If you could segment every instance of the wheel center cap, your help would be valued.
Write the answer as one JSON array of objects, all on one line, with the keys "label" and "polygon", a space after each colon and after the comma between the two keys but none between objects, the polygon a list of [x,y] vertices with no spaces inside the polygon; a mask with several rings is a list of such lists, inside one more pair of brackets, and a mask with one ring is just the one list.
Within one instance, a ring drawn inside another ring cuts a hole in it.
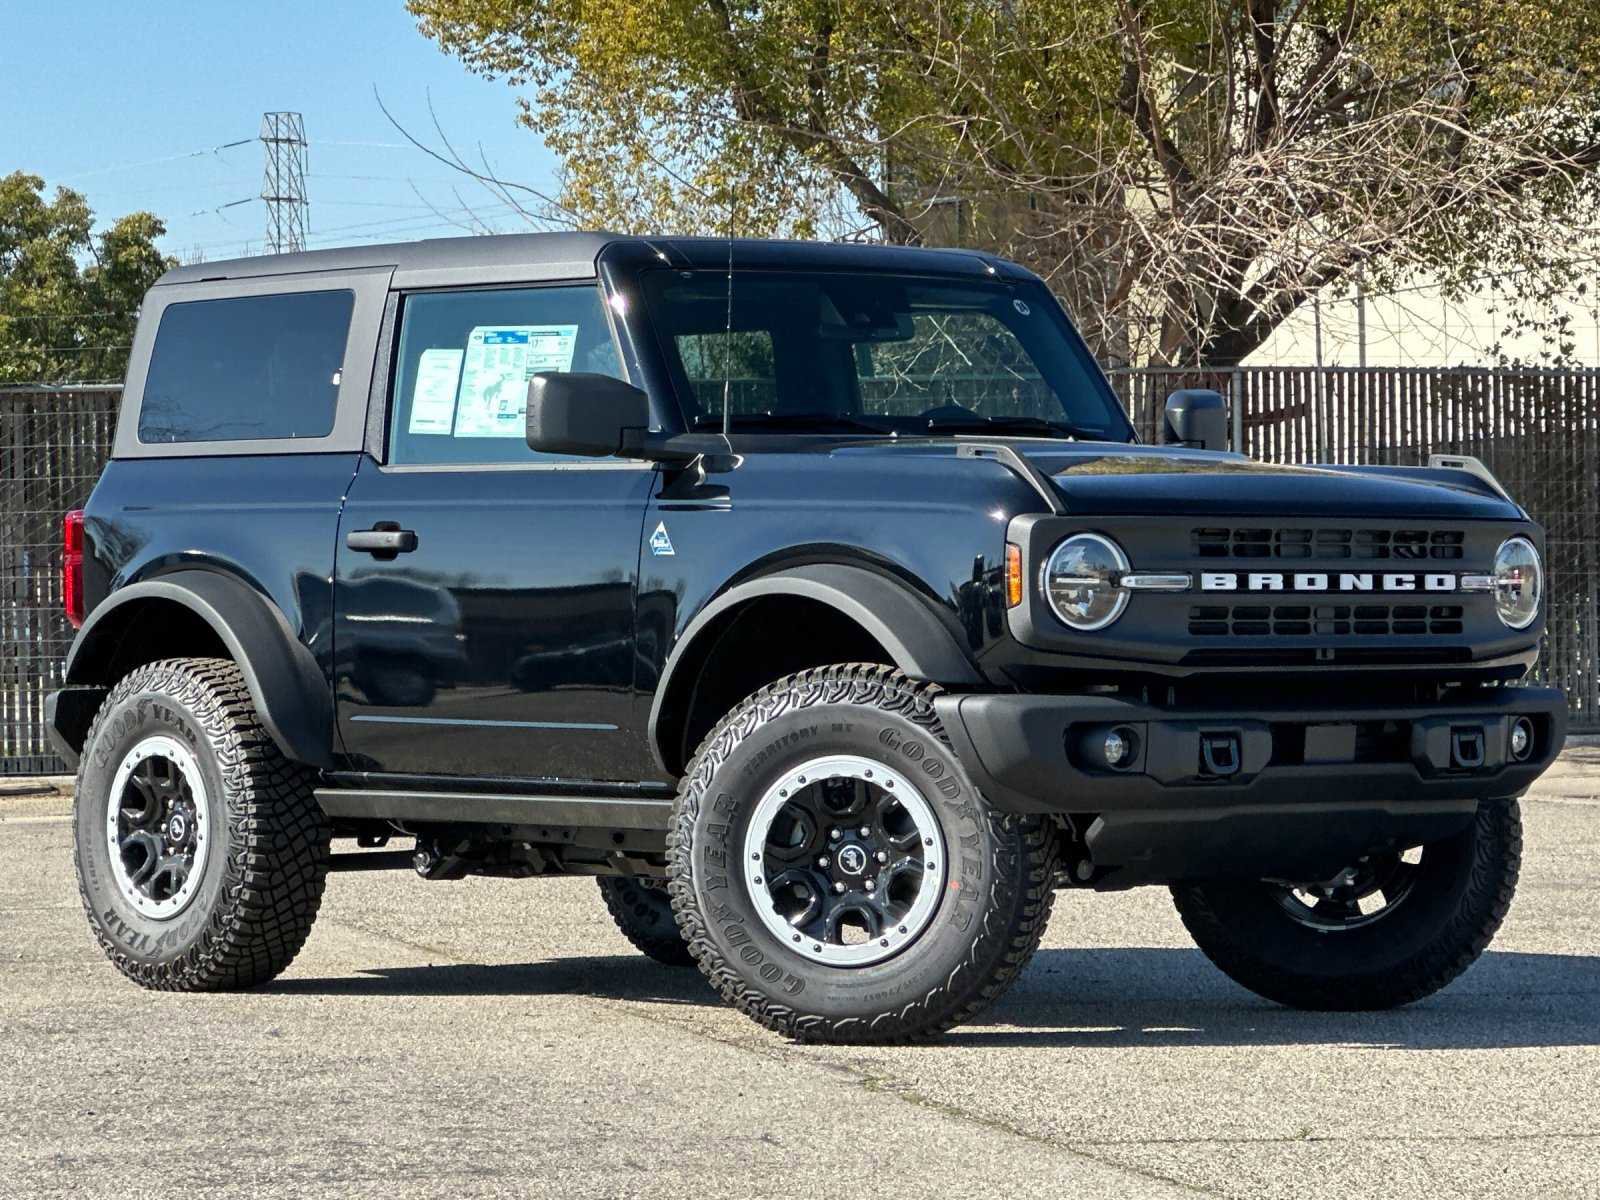
[{"label": "wheel center cap", "polygon": [[844,845],[838,852],[837,860],[840,871],[847,875],[860,876],[867,866],[868,858],[866,851],[860,846],[853,844]]}]

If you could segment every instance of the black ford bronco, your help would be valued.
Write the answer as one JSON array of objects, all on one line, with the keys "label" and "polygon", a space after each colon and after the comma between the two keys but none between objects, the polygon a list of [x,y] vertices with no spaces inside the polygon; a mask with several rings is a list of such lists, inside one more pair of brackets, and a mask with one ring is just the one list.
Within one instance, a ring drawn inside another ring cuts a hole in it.
[{"label": "black ford bronco", "polygon": [[48,715],[58,749],[78,767],[75,858],[88,921],[116,967],[146,987],[201,991],[258,985],[285,969],[309,934],[329,871],[407,867],[426,879],[593,874],[622,932],[656,960],[697,964],[726,998],[765,1026],[802,1039],[853,1042],[923,1039],[977,1014],[1024,968],[1059,889],[1168,885],[1194,941],[1225,973],[1267,998],[1312,1009],[1379,1009],[1430,995],[1473,962],[1505,915],[1519,871],[1519,797],[1562,748],[1566,709],[1559,691],[1522,685],[1541,637],[1542,532],[1474,459],[1410,468],[1270,467],[1227,452],[1230,414],[1215,392],[1178,392],[1167,402],[1164,446],[1144,446],[1053,295],[1028,271],[975,252],[553,233],[449,240],[203,264],[170,271],[145,299],[110,464],[64,533],[65,598],[78,633]]}]

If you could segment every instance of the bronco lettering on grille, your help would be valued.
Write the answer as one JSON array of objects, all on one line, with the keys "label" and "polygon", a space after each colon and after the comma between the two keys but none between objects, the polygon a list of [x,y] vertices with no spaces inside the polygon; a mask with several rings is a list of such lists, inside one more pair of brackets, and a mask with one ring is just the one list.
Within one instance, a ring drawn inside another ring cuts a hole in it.
[{"label": "bronco lettering on grille", "polygon": [[1201,591],[1210,592],[1279,592],[1340,593],[1382,592],[1454,592],[1460,590],[1460,579],[1456,573],[1294,572],[1202,572],[1200,578]]}]

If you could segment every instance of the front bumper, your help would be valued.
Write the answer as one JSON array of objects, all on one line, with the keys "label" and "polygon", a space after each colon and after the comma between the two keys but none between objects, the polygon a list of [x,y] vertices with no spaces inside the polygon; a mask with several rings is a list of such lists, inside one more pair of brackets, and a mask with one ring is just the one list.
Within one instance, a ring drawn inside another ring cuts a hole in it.
[{"label": "front bumper", "polygon": [[[1371,850],[1438,840],[1464,828],[1483,799],[1514,797],[1525,791],[1559,754],[1565,738],[1567,704],[1559,689],[1504,687],[1432,704],[1184,710],[1158,708],[1104,696],[946,695],[934,701],[959,761],[990,802],[1006,812],[1072,814],[1078,821],[1095,875],[1111,886],[1202,877],[1325,879]],[[1126,763],[1107,766],[1099,750],[1113,727],[1134,747]],[[1520,718],[1532,729],[1532,743],[1520,760],[1510,751],[1511,732]]]}]

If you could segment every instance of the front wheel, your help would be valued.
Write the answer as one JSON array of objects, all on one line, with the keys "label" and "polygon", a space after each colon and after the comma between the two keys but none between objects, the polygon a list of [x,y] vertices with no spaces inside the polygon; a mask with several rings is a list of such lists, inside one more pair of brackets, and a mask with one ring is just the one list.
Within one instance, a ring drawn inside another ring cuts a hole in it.
[{"label": "front wheel", "polygon": [[1297,1008],[1330,1011],[1379,1010],[1407,1004],[1437,992],[1468,968],[1488,946],[1510,906],[1518,876],[1521,852],[1520,810],[1516,800],[1485,800],[1470,827],[1450,838],[1407,850],[1370,854],[1326,881],[1289,883],[1281,881],[1196,883],[1172,888],[1177,911],[1200,950],[1232,979],[1261,996]]},{"label": "front wheel", "polygon": [[744,701],[712,731],[693,758],[679,791],[669,836],[670,894],[690,951],[725,999],[768,1028],[801,1040],[858,1043],[900,1042],[930,1038],[979,1013],[1017,976],[1036,948],[1051,907],[1055,844],[1052,830],[1037,819],[995,813],[976,792],[945,742],[927,687],[883,666],[851,665],[811,670],[782,680]]}]

